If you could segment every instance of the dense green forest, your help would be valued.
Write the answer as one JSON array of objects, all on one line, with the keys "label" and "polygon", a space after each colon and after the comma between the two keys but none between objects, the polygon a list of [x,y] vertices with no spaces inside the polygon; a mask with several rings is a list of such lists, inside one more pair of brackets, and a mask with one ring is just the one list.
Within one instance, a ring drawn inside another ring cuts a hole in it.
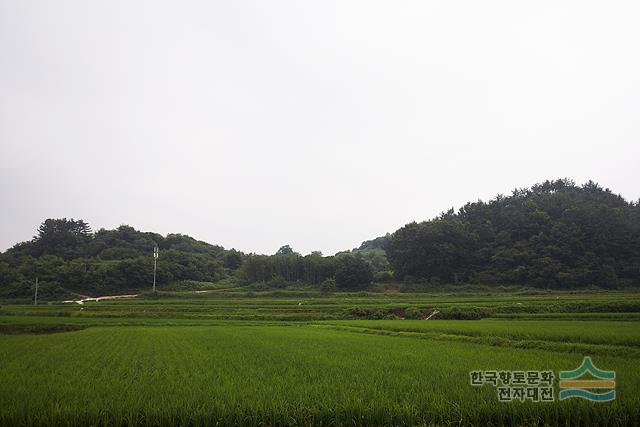
[{"label": "dense green forest", "polygon": [[395,232],[385,248],[396,279],[409,282],[515,284],[554,288],[569,288],[589,286],[612,287],[637,286],[640,282],[640,203],[631,203],[592,182],[579,186],[570,180],[563,179],[539,184],[529,189],[516,190],[509,196],[498,196],[487,203],[481,201],[466,204],[456,213],[451,210],[430,221],[408,224]]},{"label": "dense green forest", "polygon": [[181,234],[170,234],[165,237],[159,234],[139,231],[125,224],[114,230],[101,229],[94,233],[84,220],[64,219],[46,219],[39,228],[37,234],[31,241],[20,243],[0,255],[0,298],[24,298],[33,295],[35,277],[39,279],[39,293],[43,298],[79,295],[103,295],[148,290],[152,282],[153,272],[153,249],[158,245],[160,257],[157,267],[157,282],[159,289],[198,289],[198,285],[228,280],[236,284],[252,285],[255,289],[288,287],[294,285],[319,286],[326,290],[363,288],[371,283],[374,269],[362,255],[343,255],[338,258],[348,258],[350,263],[346,266],[334,256],[324,257],[319,251],[303,257],[286,245],[273,255],[246,254],[206,243]]},{"label": "dense green forest", "polygon": [[360,247],[328,257],[316,252],[303,256],[285,244],[273,255],[246,254],[206,243],[181,234],[163,235],[139,231],[125,224],[114,230],[101,229],[95,232],[83,220],[63,219],[46,219],[31,241],[20,243],[0,255],[0,298],[25,298],[32,296],[35,277],[39,278],[41,295],[46,298],[77,294],[94,296],[149,289],[153,275],[153,248],[158,245],[160,253],[156,280],[160,289],[188,289],[196,284],[217,282],[224,280],[258,289],[310,286],[327,291],[365,289],[373,282],[385,284],[398,283],[414,286],[463,283],[521,285],[548,288],[578,288],[589,286],[616,288],[640,285],[640,203],[629,202],[592,182],[579,186],[567,179],[543,182],[530,188],[516,190],[509,196],[499,196],[487,202],[468,203],[456,212],[450,210],[429,221],[408,224],[391,234],[363,242]]},{"label": "dense green forest", "polygon": [[204,281],[217,281],[228,276],[241,266],[243,253],[208,244],[180,234],[170,234],[165,237],[156,233],[140,232],[129,226],[124,225],[114,230],[101,229],[94,233],[84,221],[69,219],[48,219],[42,224],[33,240],[19,244],[0,255],[0,291],[3,296],[23,297],[31,294],[34,278],[38,276],[43,294],[64,294],[70,291],[81,294],[100,295],[144,288],[151,282],[153,271],[152,251],[156,245],[160,248],[163,262],[158,263],[157,276],[158,284],[166,284],[185,280]]}]

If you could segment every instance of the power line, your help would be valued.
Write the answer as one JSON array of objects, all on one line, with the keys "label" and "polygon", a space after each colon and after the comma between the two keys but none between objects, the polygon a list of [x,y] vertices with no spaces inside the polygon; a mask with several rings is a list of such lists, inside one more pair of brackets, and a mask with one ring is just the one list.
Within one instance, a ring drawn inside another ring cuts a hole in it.
[{"label": "power line", "polygon": [[156,290],[156,276],[157,264],[158,254],[159,250],[157,244],[154,248],[154,264],[153,283],[153,291],[155,294]]}]

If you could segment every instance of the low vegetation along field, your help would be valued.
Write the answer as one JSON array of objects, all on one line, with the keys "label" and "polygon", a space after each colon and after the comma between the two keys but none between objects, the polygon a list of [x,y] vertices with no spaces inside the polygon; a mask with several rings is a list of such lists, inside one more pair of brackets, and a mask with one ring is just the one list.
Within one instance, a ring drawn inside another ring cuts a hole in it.
[{"label": "low vegetation along field", "polygon": [[[188,292],[79,304],[1,305],[0,310],[0,425],[447,425],[638,425],[640,420],[640,294],[631,293],[451,294],[406,294],[392,293],[324,294],[308,292],[250,293],[236,289],[198,293]],[[553,371],[553,402],[499,401],[497,388],[490,384],[472,386],[469,371]],[[559,372],[578,368],[588,355],[598,369],[615,372],[615,401],[595,402],[574,398],[559,401]]]}]

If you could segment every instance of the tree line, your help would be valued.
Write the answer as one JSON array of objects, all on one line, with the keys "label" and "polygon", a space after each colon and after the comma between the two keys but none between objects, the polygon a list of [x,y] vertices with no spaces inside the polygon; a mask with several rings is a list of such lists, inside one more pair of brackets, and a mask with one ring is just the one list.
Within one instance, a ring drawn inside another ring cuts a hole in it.
[{"label": "tree line", "polygon": [[498,196],[488,202],[468,203],[456,212],[450,210],[429,221],[408,224],[394,232],[386,247],[387,256],[397,280],[408,282],[506,284],[515,284],[549,288],[575,288],[589,286],[609,288],[640,285],[640,203],[630,202],[591,181],[579,186],[567,178],[534,185],[530,188],[514,190],[510,196]]},{"label": "tree line", "polygon": [[[126,225],[110,230],[100,229],[94,233],[84,220],[62,219],[46,219],[38,229],[37,234],[31,241],[20,243],[0,255],[0,298],[24,298],[32,296],[35,277],[39,279],[41,296],[51,297],[75,294],[103,295],[148,289],[153,276],[153,248],[158,246],[161,255],[157,267],[157,283],[160,290],[166,284],[178,289],[183,282],[216,282],[227,278],[241,284],[256,284],[266,287],[283,287],[300,284],[327,288],[359,289],[368,286],[372,279],[373,270],[368,262],[360,258],[346,266],[334,257],[324,257],[318,251],[304,257],[285,245],[274,255],[245,254],[233,249],[229,250],[179,234],[160,235],[156,233],[142,232]],[[336,273],[352,267],[361,276],[342,275],[335,282]]]},{"label": "tree line", "polygon": [[39,277],[42,292],[54,294],[76,293],[94,295],[100,295],[147,288],[153,273],[152,250],[157,245],[161,252],[162,262],[158,263],[157,280],[160,285],[188,280],[203,281],[217,281],[230,275],[241,266],[243,254],[234,250],[226,250],[222,247],[208,244],[180,234],[171,234],[164,236],[155,233],[141,232],[125,224],[114,230],[101,229],[94,233],[84,220],[64,219],[45,220],[31,241],[20,243],[0,255],[0,295],[7,297],[25,297],[31,295],[34,278]]},{"label": "tree line", "polygon": [[335,256],[323,256],[318,252],[305,256],[287,250],[288,246],[284,246],[274,255],[250,255],[244,258],[240,276],[249,283],[262,283],[269,287],[284,287],[297,283],[317,286],[324,290],[342,289],[347,290],[366,289],[374,279],[375,268],[364,256],[347,254],[342,254]]},{"label": "tree line", "polygon": [[366,289],[372,282],[420,284],[505,284],[567,289],[591,286],[614,288],[640,285],[640,202],[630,202],[591,181],[579,186],[567,179],[539,183],[529,188],[514,190],[510,196],[500,195],[487,202],[479,201],[466,204],[456,212],[452,209],[429,221],[410,223],[393,233],[364,242],[360,247],[328,257],[316,252],[303,256],[285,244],[273,255],[248,254],[199,241],[183,234],[162,235],[138,230],[126,225],[110,230],[101,229],[94,232],[84,220],[48,219],[41,224],[32,240],[17,244],[0,255],[0,298],[23,298],[31,296],[35,277],[39,278],[44,296],[69,294],[103,295],[148,289],[153,275],[153,247],[159,246],[161,259],[158,265],[157,282],[160,287],[188,282],[216,282],[224,279],[265,288],[280,288],[299,284],[326,290]]}]

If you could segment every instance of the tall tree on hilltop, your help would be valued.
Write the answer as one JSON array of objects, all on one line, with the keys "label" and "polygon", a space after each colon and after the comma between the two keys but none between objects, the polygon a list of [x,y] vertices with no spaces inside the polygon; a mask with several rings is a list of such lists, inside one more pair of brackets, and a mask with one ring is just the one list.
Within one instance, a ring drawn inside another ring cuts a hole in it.
[{"label": "tall tree on hilltop", "polygon": [[36,253],[34,255],[38,256],[45,254],[56,255],[67,259],[76,255],[76,250],[82,245],[90,241],[91,235],[91,228],[85,221],[63,218],[61,219],[47,219],[38,227],[38,235],[34,237]]}]

